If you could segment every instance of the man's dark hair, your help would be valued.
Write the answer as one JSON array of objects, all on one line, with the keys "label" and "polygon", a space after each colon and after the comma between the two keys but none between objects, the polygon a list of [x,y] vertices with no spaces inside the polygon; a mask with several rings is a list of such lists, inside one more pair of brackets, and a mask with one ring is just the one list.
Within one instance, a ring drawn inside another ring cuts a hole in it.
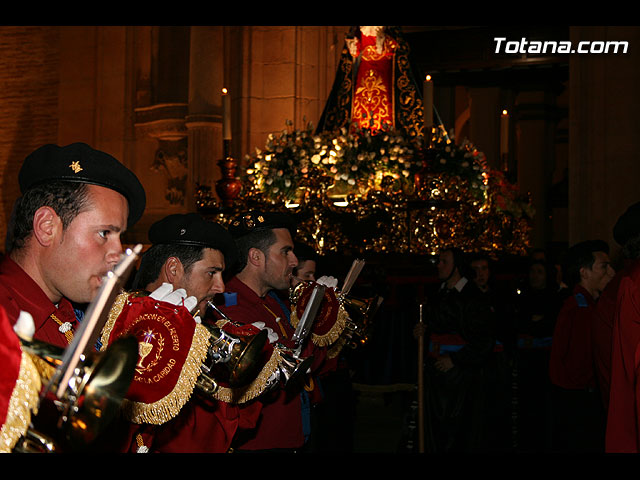
[{"label": "man's dark hair", "polygon": [[179,259],[184,269],[185,273],[189,273],[195,263],[203,258],[205,247],[199,246],[171,244],[157,244],[152,246],[142,254],[140,263],[140,267],[133,282],[133,289],[143,289],[148,285],[157,280],[160,274],[162,267],[167,259],[171,257],[175,257]]},{"label": "man's dark hair", "polygon": [[238,260],[235,271],[237,273],[243,270],[247,264],[249,250],[252,248],[256,248],[262,251],[266,255],[269,249],[276,241],[276,236],[272,229],[265,229],[252,232],[235,239],[238,252]]},{"label": "man's dark hair", "polygon": [[609,253],[609,246],[605,241],[599,240],[588,240],[579,243],[571,247],[566,253],[563,268],[564,281],[571,289],[580,282],[580,268],[592,268],[595,260],[594,252],[598,252]]},{"label": "man's dark hair", "polygon": [[310,246],[306,244],[299,242],[294,242],[294,253],[297,257],[299,264],[293,270],[293,274],[297,276],[299,266],[304,262],[308,260],[318,262],[319,256],[316,250]]},{"label": "man's dark hair", "polygon": [[32,187],[21,197],[16,201],[9,224],[5,246],[7,252],[24,247],[26,241],[33,232],[33,221],[35,212],[41,207],[46,206],[51,207],[61,219],[63,229],[67,228],[79,213],[86,209],[90,202],[87,184],[74,182],[52,182]]},{"label": "man's dark hair", "polygon": [[622,252],[625,257],[629,259],[640,259],[640,233],[630,238],[626,241],[622,247]]},{"label": "man's dark hair", "polygon": [[457,247],[445,247],[441,252],[441,254],[449,250],[452,254],[454,266],[455,271],[456,267],[460,275],[467,278],[472,278],[470,270],[470,263],[467,258],[467,254],[461,249]]}]

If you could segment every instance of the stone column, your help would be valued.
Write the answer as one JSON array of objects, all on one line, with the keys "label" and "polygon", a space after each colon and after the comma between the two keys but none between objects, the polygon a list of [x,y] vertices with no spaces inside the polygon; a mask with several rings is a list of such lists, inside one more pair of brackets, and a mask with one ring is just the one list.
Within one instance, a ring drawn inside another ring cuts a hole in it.
[{"label": "stone column", "polygon": [[187,207],[188,211],[195,211],[194,193],[197,185],[209,186],[215,194],[215,182],[222,177],[217,163],[223,157],[222,144],[222,91],[224,79],[224,49],[223,26],[191,26],[188,114],[185,120],[188,133],[188,149],[189,169],[187,183]]}]

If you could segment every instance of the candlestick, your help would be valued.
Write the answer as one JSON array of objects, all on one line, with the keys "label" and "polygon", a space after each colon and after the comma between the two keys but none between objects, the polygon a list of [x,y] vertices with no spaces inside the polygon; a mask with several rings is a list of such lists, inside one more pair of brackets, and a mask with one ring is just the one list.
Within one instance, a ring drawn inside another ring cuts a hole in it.
[{"label": "candlestick", "polygon": [[231,115],[230,106],[230,96],[227,89],[223,87],[222,92],[223,120],[223,140],[231,140],[231,124],[230,113]]},{"label": "candlestick", "polygon": [[502,111],[501,119],[500,148],[500,154],[508,154],[509,128],[509,115],[506,109]]},{"label": "candlestick", "polygon": [[509,169],[509,157],[508,153],[509,141],[509,115],[506,109],[501,112],[502,113],[500,121],[500,156],[502,163],[502,168],[506,173]]},{"label": "candlestick", "polygon": [[433,83],[430,75],[427,75],[424,82],[423,87],[423,94],[424,116],[424,130],[423,134],[428,143],[430,142],[431,130],[433,123]]}]

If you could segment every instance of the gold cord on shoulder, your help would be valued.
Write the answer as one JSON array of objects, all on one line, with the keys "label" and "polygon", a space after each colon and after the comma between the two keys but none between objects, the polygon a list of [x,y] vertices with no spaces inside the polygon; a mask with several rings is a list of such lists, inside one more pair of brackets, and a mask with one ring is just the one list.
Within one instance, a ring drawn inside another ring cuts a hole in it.
[{"label": "gold cord on shoulder", "polygon": [[[64,331],[62,330],[59,331],[63,332],[69,344],[73,341],[74,332],[72,328],[69,329]],[[66,322],[62,322],[54,313],[50,314],[50,318],[53,319],[61,328],[65,323]]]}]

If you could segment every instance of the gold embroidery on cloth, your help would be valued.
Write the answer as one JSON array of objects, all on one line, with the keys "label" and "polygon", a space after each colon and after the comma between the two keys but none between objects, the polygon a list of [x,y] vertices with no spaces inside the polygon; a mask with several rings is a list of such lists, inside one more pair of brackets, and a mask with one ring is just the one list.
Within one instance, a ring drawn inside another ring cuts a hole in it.
[{"label": "gold embroidery on cloth", "polygon": [[106,350],[109,342],[109,337],[115,325],[116,321],[123,309],[129,298],[132,294],[128,292],[121,292],[116,298],[109,312],[107,320],[103,328],[100,341],[101,343],[101,351]]},{"label": "gold embroidery on cloth", "polygon": [[[197,379],[201,372],[201,368],[208,352],[210,333],[205,327],[197,323],[191,346],[178,380],[172,391],[162,399],[151,404],[147,404],[124,399],[122,405],[123,412],[129,420],[135,423],[143,423],[159,425],[171,420],[181,409],[191,396]],[[121,292],[116,298],[110,311],[101,336],[102,350],[106,349],[109,337],[118,317],[122,311],[130,296],[138,296],[138,294],[127,292]]]},{"label": "gold embroidery on cloth", "polygon": [[267,388],[269,379],[278,369],[278,365],[281,359],[279,350],[274,348],[270,358],[257,376],[249,385],[237,388],[221,387],[212,395],[215,399],[226,403],[235,404],[239,404],[246,403],[261,395]]},{"label": "gold embroidery on cloth", "polygon": [[208,352],[210,334],[206,328],[199,324],[197,324],[191,346],[178,380],[172,391],[162,399],[150,404],[123,399],[123,412],[130,421],[140,424],[142,423],[160,425],[174,418],[190,398],[194,388],[196,380],[201,373],[201,367]]},{"label": "gold embroidery on cloth", "polygon": [[8,408],[7,417],[0,431],[0,453],[10,453],[18,441],[26,432],[29,426],[31,419],[31,412],[37,413],[39,398],[39,393],[42,385],[40,377],[37,370],[30,357],[27,353],[22,352],[19,374],[10,399]]},{"label": "gold embroidery on cloth", "polygon": [[[322,347],[331,345],[339,339],[347,324],[350,319],[348,314],[341,304],[338,309],[338,312],[336,320],[334,324],[326,334],[320,335],[311,332],[311,341],[317,346]],[[291,322],[293,327],[296,328],[300,320],[297,315],[294,307],[291,313]]]},{"label": "gold embroidery on cloth", "polygon": [[[269,359],[263,367],[260,372],[252,382],[246,386],[236,388],[224,387],[220,386],[216,392],[212,395],[215,399],[226,403],[235,404],[240,404],[245,403],[261,395],[268,388],[268,381],[278,369],[278,365],[281,360],[280,351],[275,346]],[[216,326],[221,329],[230,321],[223,319],[216,322]]]}]

